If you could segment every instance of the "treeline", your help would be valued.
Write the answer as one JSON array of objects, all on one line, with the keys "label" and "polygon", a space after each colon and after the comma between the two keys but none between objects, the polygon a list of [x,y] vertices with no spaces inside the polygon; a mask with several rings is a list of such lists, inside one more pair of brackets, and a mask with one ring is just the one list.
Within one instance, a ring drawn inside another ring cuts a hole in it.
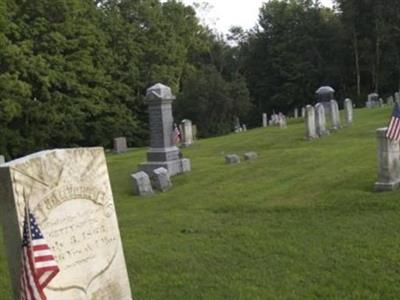
[{"label": "treeline", "polygon": [[113,137],[126,136],[131,146],[147,145],[147,116],[144,98],[146,88],[157,82],[169,85],[178,96],[174,106],[176,119],[188,118],[197,124],[200,136],[205,137],[231,132],[235,116],[248,125],[259,126],[262,112],[275,112],[291,113],[293,109],[314,101],[314,92],[320,85],[330,85],[336,89],[337,100],[350,96],[359,105],[363,104],[368,93],[377,91],[384,96],[400,88],[400,0],[336,0],[337,10],[324,8],[315,0],[268,1],[261,8],[257,27],[245,33],[241,28],[232,28],[227,41],[200,24],[193,8],[176,1],[141,0],[0,0],[0,153],[11,158],[42,149],[58,147],[102,145],[109,148]]}]

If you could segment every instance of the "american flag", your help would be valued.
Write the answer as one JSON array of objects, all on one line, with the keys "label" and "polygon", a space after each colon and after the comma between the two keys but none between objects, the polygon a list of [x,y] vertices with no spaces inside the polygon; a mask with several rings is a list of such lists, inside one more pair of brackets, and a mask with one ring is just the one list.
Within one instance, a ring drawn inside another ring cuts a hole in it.
[{"label": "american flag", "polygon": [[179,130],[179,129],[175,123],[174,125],[174,129],[172,133],[172,144],[175,145],[179,142],[181,138],[181,134]]},{"label": "american flag", "polygon": [[396,103],[393,112],[387,131],[386,136],[387,138],[392,140],[399,141],[400,139],[400,108],[398,103]]},{"label": "american flag", "polygon": [[24,222],[21,261],[21,300],[47,300],[46,296],[43,290],[60,270],[44,238],[32,213],[27,209]]}]

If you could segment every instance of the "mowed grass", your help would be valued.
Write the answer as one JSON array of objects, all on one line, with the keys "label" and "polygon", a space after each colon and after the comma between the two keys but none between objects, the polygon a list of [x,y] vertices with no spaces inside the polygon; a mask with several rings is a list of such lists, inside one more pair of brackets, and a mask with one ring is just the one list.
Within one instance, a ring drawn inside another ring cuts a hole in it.
[{"label": "mowed grass", "polygon": [[[166,193],[147,198],[133,197],[129,175],[145,157],[145,149],[134,150],[124,155],[108,155],[108,161],[124,250],[134,298],[143,300],[156,299],[398,299],[400,294],[400,192],[373,193],[373,185],[377,177],[376,141],[375,129],[386,125],[391,112],[389,108],[371,110],[361,109],[355,111],[354,124],[319,140],[309,141],[304,140],[304,122],[300,119],[291,121],[287,129],[261,128],[238,134],[198,141],[193,147],[183,150],[184,156],[191,158],[193,172],[172,178],[174,188]],[[3,241],[0,235],[0,299],[12,299]],[[230,153],[242,154],[248,151],[257,151],[259,160],[230,166],[224,164],[224,155]]]}]

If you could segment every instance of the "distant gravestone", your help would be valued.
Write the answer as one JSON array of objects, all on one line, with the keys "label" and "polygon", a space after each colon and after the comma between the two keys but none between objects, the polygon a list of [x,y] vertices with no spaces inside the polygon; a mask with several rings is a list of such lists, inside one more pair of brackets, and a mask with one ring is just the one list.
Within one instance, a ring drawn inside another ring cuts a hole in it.
[{"label": "distant gravestone", "polygon": [[245,124],[243,124],[242,127],[243,132],[247,132],[247,125]]},{"label": "distant gravestone", "polygon": [[331,125],[333,130],[337,130],[340,129],[341,125],[340,124],[340,117],[338,104],[335,99],[330,101],[331,107],[330,106],[331,121]]},{"label": "distant gravestone", "polygon": [[238,117],[235,116],[234,119],[234,132],[239,133],[237,132],[241,132],[242,129],[240,125],[240,121]]},{"label": "distant gravestone", "polygon": [[380,104],[379,99],[379,94],[375,93],[372,93],[368,95],[368,101],[366,103],[366,107],[368,108],[372,108],[379,107]]},{"label": "distant gravestone", "polygon": [[263,113],[262,116],[262,123],[264,128],[268,126],[268,117],[266,113]]},{"label": "distant gravestone", "polygon": [[75,149],[62,149],[43,151],[0,165],[0,204],[8,262],[14,294],[13,299],[20,299],[20,254],[23,220],[27,204],[34,216],[61,270],[44,290],[48,300],[75,299],[95,300],[100,299],[111,299],[132,300],[128,277],[106,163],[103,148],[77,148]]},{"label": "distant gravestone", "polygon": [[193,124],[192,127],[192,132],[193,140],[196,141],[198,139],[197,134],[197,125]]},{"label": "distant gravestone", "polygon": [[297,120],[298,116],[298,108],[295,108],[294,111],[294,118],[296,118]]},{"label": "distant gravestone", "polygon": [[317,103],[315,106],[315,114],[316,132],[319,137],[321,137],[329,134],[328,130],[326,128],[326,118],[324,105],[321,103]]},{"label": "distant gravestone", "polygon": [[278,115],[278,126],[281,128],[287,128],[287,121],[286,116],[282,113],[280,112]]},{"label": "distant gravestone", "polygon": [[114,138],[113,142],[114,146],[114,152],[118,153],[122,153],[127,151],[127,141],[125,137],[116,137],[118,138]]},{"label": "distant gravestone", "polygon": [[168,175],[168,170],[164,168],[160,168],[153,170],[153,173],[151,177],[151,180],[155,189],[164,192],[168,191],[172,186],[172,185],[169,174]]},{"label": "distant gravestone", "polygon": [[168,170],[170,176],[173,176],[182,173],[182,159],[180,151],[174,144],[173,129],[172,102],[175,98],[172,93],[170,88],[161,84],[157,84],[147,89],[146,100],[149,106],[150,143],[150,148],[147,154],[147,162],[140,164],[139,168],[151,176],[153,170],[163,167]]},{"label": "distant gravestone", "polygon": [[305,116],[305,107],[302,107],[301,110],[301,117],[304,118]]},{"label": "distant gravestone", "polygon": [[181,132],[183,136],[182,137],[182,145],[183,147],[187,147],[193,144],[193,137],[192,128],[192,124],[191,120],[186,119],[181,122],[182,130]]},{"label": "distant gravestone", "polygon": [[141,171],[131,175],[133,187],[134,194],[140,196],[150,196],[154,194],[154,192],[152,188],[149,176],[145,173],[145,172]]},{"label": "distant gravestone", "polygon": [[316,132],[315,115],[315,111],[313,106],[309,105],[307,105],[306,108],[306,115],[305,119],[306,129],[306,138],[309,139],[313,139],[318,138],[318,136]]},{"label": "distant gravestone", "polygon": [[400,105],[400,92],[396,92],[395,95],[395,102]]},{"label": "distant gravestone", "polygon": [[240,157],[238,155],[234,154],[230,154],[225,156],[225,160],[226,164],[235,164],[240,163]]},{"label": "distant gravestone", "polygon": [[351,99],[347,98],[344,102],[345,116],[345,121],[347,125],[348,125],[352,124],[353,120],[353,105]]},{"label": "distant gravestone", "polygon": [[393,106],[394,104],[394,100],[393,96],[389,96],[387,99],[387,103],[389,106]]},{"label": "distant gravestone", "polygon": [[375,184],[374,191],[389,191],[397,189],[400,185],[400,151],[399,142],[390,140],[386,136],[387,128],[379,128],[377,131],[378,149],[377,150],[378,158],[378,180]]},{"label": "distant gravestone", "polygon": [[384,107],[384,102],[382,98],[379,98],[379,107]]},{"label": "distant gravestone", "polygon": [[5,162],[5,157],[2,155],[0,155],[0,164],[6,163]]},{"label": "distant gravestone", "polygon": [[316,101],[324,106],[325,112],[326,114],[330,113],[331,105],[330,106],[330,101],[334,99],[334,95],[335,91],[332,87],[328,86],[322,86],[316,90],[315,93]]},{"label": "distant gravestone", "polygon": [[255,152],[248,152],[244,154],[244,159],[247,161],[252,160],[256,160],[258,157],[257,153]]},{"label": "distant gravestone", "polygon": [[183,173],[190,172],[191,170],[191,164],[189,159],[185,158],[184,158],[181,160],[182,164],[182,171]]}]

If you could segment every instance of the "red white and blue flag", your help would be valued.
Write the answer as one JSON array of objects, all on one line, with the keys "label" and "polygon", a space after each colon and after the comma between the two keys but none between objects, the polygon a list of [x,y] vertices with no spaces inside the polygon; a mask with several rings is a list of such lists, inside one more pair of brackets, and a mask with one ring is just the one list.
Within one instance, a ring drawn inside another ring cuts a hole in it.
[{"label": "red white and blue flag", "polygon": [[23,233],[23,237],[21,259],[21,300],[47,300],[44,289],[59,271],[59,268],[39,228],[35,218],[31,212],[27,209],[24,222]]},{"label": "red white and blue flag", "polygon": [[175,145],[181,140],[181,134],[179,130],[179,129],[176,124],[174,124],[174,128],[172,134],[172,144]]},{"label": "red white and blue flag", "polygon": [[400,109],[399,104],[396,103],[394,108],[392,116],[387,130],[386,137],[391,140],[400,141]]}]

